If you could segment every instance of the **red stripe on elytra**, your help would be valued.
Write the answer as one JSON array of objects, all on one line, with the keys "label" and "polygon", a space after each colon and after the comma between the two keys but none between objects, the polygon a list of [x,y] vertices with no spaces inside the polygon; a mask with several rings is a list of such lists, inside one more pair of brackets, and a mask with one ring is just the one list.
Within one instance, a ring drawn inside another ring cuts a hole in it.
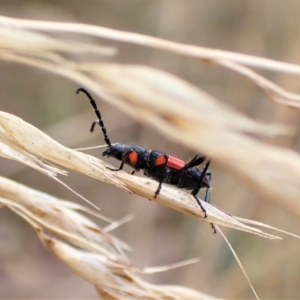
[{"label": "red stripe on elytra", "polygon": [[175,169],[182,169],[184,167],[185,163],[185,162],[175,157],[171,156],[169,156],[167,164],[167,166]]}]

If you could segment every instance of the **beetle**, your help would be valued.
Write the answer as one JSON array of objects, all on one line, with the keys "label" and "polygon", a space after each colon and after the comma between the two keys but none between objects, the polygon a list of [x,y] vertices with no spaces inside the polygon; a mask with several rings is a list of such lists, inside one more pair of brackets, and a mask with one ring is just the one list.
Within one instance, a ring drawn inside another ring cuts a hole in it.
[{"label": "beetle", "polygon": [[[159,194],[162,184],[165,183],[173,185],[179,188],[182,188],[193,191],[191,193],[204,213],[206,219],[207,215],[206,211],[197,195],[201,188],[206,188],[205,198],[205,202],[210,203],[210,185],[212,178],[212,173],[208,168],[210,164],[210,161],[200,154],[195,155],[190,161],[186,163],[180,159],[157,150],[150,150],[138,145],[129,145],[118,143],[111,144],[100,112],[95,101],[89,92],[83,88],[79,88],[76,93],[82,92],[88,97],[98,119],[93,122],[89,131],[93,132],[97,124],[99,125],[103,133],[105,141],[108,147],[102,154],[103,156],[112,157],[122,162],[118,168],[107,168],[112,171],[119,171],[123,169],[124,164],[128,165],[133,169],[131,174],[143,170],[145,175],[159,182],[159,184],[154,196],[155,197]],[[202,171],[197,167],[207,161]],[[211,223],[214,233],[216,233],[216,229]]]}]

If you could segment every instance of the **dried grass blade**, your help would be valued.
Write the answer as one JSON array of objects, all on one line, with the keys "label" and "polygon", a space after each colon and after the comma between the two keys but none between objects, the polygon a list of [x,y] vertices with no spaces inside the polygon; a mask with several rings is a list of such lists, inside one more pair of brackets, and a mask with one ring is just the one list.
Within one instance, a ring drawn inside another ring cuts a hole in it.
[{"label": "dried grass blade", "polygon": [[[31,125],[16,117],[6,113],[0,112],[0,126],[2,126],[1,136],[3,137],[3,141],[12,141],[9,146],[13,146],[15,151],[21,150],[34,155],[37,159],[41,158],[56,164],[64,166],[101,180],[108,182],[124,189],[129,190],[149,199],[154,199],[154,193],[157,187],[157,183],[151,180],[136,177],[123,172],[112,172],[106,169],[104,162],[62,146]],[[195,200],[188,193],[179,191],[178,189],[171,187],[163,186],[160,194],[155,200],[162,204],[190,215],[203,219],[204,214],[195,203]],[[253,233],[266,238],[278,238],[274,236],[263,232],[255,228],[244,225],[233,218],[229,215],[220,211],[207,203],[203,203],[207,211],[208,216],[205,221]],[[59,179],[53,177],[58,181]]]},{"label": "dried grass blade", "polygon": [[248,276],[242,264],[233,248],[221,230],[217,227],[218,232],[220,233],[227,244],[236,260],[240,267],[244,275],[248,282],[250,287],[254,294],[256,299],[259,300],[259,298]]}]

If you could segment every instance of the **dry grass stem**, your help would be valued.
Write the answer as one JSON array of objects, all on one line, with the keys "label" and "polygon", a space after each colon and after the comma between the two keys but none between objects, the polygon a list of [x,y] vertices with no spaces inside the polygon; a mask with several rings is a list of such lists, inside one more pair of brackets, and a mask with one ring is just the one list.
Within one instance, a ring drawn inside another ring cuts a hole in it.
[{"label": "dry grass stem", "polygon": [[[287,92],[250,69],[242,66],[248,66],[265,69],[278,72],[283,72],[293,74],[300,74],[300,68],[298,65],[280,62],[274,60],[237,53],[182,44],[153,37],[134,33],[120,31],[102,27],[84,24],[51,22],[28,20],[16,19],[3,16],[0,16],[0,25],[2,25],[4,30],[5,35],[7,28],[13,29],[16,33],[19,30],[34,30],[50,32],[66,32],[86,35],[114,40],[122,42],[126,42],[167,51],[190,57],[198,58],[207,63],[213,63],[225,67],[245,76],[268,92],[272,99],[280,103],[295,107],[299,107],[300,95]],[[98,52],[99,50],[93,45],[86,47],[83,45],[76,45],[78,50],[68,50],[72,52],[77,51]],[[100,51],[102,54],[111,55],[115,50],[109,49],[103,47]],[[54,49],[59,50],[56,45]],[[65,51],[63,44],[62,50]],[[90,51],[87,47],[91,47]]]},{"label": "dry grass stem", "polygon": [[[255,57],[179,44],[150,37],[88,25],[20,20],[0,16],[0,35],[4,29],[5,43],[0,50],[0,59],[12,61],[35,66],[71,79],[124,111],[141,122],[151,125],[168,138],[188,146],[211,157],[214,163],[224,168],[262,196],[278,203],[296,215],[300,216],[300,205],[297,199],[300,192],[299,180],[300,176],[300,156],[294,152],[256,140],[253,136],[271,136],[288,132],[282,126],[261,124],[248,118],[217,101],[199,89],[167,73],[145,67],[82,62],[72,56],[72,60],[60,54],[62,47],[65,54],[74,52],[58,39],[45,37],[39,32],[37,40],[43,43],[35,42],[35,33],[29,30],[37,30],[51,32],[59,31],[86,34],[122,41],[137,43],[207,60],[217,60],[230,67],[238,70],[276,97],[277,101],[288,101],[290,106],[293,96],[296,107],[300,96],[290,94],[262,77],[257,75],[251,70],[239,64],[256,66],[281,72],[300,73],[300,66],[282,63]],[[78,43],[78,48],[88,52],[88,46]],[[22,43],[15,43],[22,31]],[[100,56],[107,55],[107,51],[101,52],[101,46],[99,50]],[[6,34],[8,29],[17,33],[10,35]]]},{"label": "dry grass stem", "polygon": [[[143,35],[83,24],[48,22],[16,19],[0,16],[0,60],[33,66],[69,79],[92,92],[95,98],[99,97],[122,110],[137,120],[154,128],[168,139],[185,145],[209,157],[216,165],[230,173],[256,193],[280,205],[296,216],[300,217],[300,204],[298,200],[300,192],[300,157],[298,153],[281,147],[269,145],[265,140],[282,135],[291,134],[291,130],[279,124],[264,124],[245,116],[217,100],[200,89],[169,73],[144,66],[104,63],[103,61],[116,53],[115,49],[96,45],[96,38],[101,38],[140,45],[181,55],[225,67],[244,76],[260,88],[275,102],[296,108],[300,108],[300,95],[287,91],[248,67],[260,68],[278,72],[300,75],[300,66],[258,57],[182,44]],[[136,272],[150,272],[151,268],[139,268],[130,264],[124,251],[130,247],[107,232],[123,222],[114,223],[103,229],[77,211],[89,212],[86,208],[55,198],[0,177],[0,204],[8,207],[34,227],[45,246],[85,279],[97,286],[98,293],[105,299],[214,299],[209,296],[182,287],[152,285],[137,277]],[[64,184],[57,176],[68,174],[64,168],[76,171],[113,185],[125,191],[134,193],[204,221],[241,230],[271,239],[280,239],[253,226],[273,227],[257,222],[236,218],[207,203],[202,202],[209,215],[206,219],[194,199],[189,193],[167,185],[163,185],[160,196],[153,198],[158,183],[149,179],[130,175],[124,172],[111,172],[106,168],[107,164],[96,158],[68,148],[58,143],[36,128],[11,114],[0,112],[0,155],[26,165]],[[95,38],[93,45],[79,41],[65,42],[63,37],[54,33],[78,34]],[[74,95],[74,101],[88,101],[83,95],[78,96]],[[151,271],[165,270],[158,268]]]},{"label": "dry grass stem", "polygon": [[229,248],[235,259],[239,265],[244,275],[248,282],[251,289],[255,296],[255,298],[259,300],[259,298],[248,276],[240,260],[235,251],[231,245],[230,243],[222,232],[222,231],[219,230],[219,234],[220,233],[227,244]]},{"label": "dry grass stem", "polygon": [[[0,112],[0,155],[16,160],[29,166],[55,179],[56,173],[65,174],[65,172],[53,167],[54,164],[82,173],[108,183],[113,184],[120,188],[134,193],[157,202],[186,214],[196,217],[205,221],[245,231],[268,238],[275,239],[278,237],[262,232],[261,230],[243,224],[235,219],[230,215],[219,210],[215,207],[203,201],[203,205],[207,211],[207,218],[204,219],[204,213],[199,207],[194,198],[187,192],[164,184],[158,197],[154,198],[155,191],[158,183],[148,178],[142,178],[123,172],[112,172],[106,168],[106,163],[96,158],[65,147],[61,145],[33,126],[10,114]],[[2,155],[2,149],[6,150]],[[56,171],[54,174],[53,169]]]},{"label": "dry grass stem", "polygon": [[[80,212],[89,212],[86,208],[80,205],[65,201],[27,187],[10,180],[0,177],[0,204],[6,206],[24,219],[35,229],[46,248],[52,252],[62,261],[83,278],[96,286],[97,290],[106,295],[103,299],[135,299],[139,297],[146,299],[215,299],[207,295],[183,287],[158,285],[151,284],[139,278],[135,273],[152,273],[165,271],[196,262],[196,260],[191,260],[164,267],[146,268],[135,266],[130,263],[125,253],[129,248],[126,244],[109,234],[95,223],[83,216]],[[114,226],[120,225],[118,221]],[[53,236],[58,236],[60,240]]]}]

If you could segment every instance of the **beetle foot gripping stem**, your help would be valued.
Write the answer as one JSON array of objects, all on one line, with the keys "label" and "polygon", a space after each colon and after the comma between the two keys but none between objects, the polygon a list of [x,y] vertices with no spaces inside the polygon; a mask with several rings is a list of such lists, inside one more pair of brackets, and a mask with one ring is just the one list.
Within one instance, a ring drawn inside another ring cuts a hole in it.
[{"label": "beetle foot gripping stem", "polygon": [[[205,208],[203,206],[200,200],[197,196],[193,195],[201,209],[204,213],[205,217],[206,219],[207,217],[207,212]],[[215,225],[212,223],[210,223],[211,227],[213,231],[213,234],[216,234],[217,232]]]},{"label": "beetle foot gripping stem", "polygon": [[216,234],[217,232],[215,225],[212,223],[210,223],[211,227],[213,231],[213,234]]},{"label": "beetle foot gripping stem", "polygon": [[197,196],[193,195],[197,202],[203,212],[205,216],[204,218],[207,218],[207,214],[206,210],[203,206],[200,200]]}]

